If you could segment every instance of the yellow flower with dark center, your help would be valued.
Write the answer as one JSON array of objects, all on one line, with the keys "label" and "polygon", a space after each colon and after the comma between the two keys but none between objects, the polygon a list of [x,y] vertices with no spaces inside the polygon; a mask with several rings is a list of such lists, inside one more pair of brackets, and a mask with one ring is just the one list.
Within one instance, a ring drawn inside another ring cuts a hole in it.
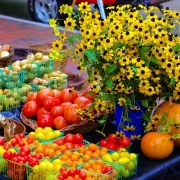
[{"label": "yellow flower with dark center", "polygon": [[118,104],[121,106],[125,106],[126,104],[126,99],[122,97],[118,99]]},{"label": "yellow flower with dark center", "polygon": [[122,66],[126,66],[130,64],[130,59],[126,57],[124,57],[118,60],[120,61],[118,63]]},{"label": "yellow flower with dark center", "polygon": [[61,34],[58,28],[56,27],[53,28],[53,29],[55,36],[60,36]]},{"label": "yellow flower with dark center", "polygon": [[66,5],[68,4],[64,4],[60,6],[59,11],[60,14],[68,14],[68,16],[71,16],[73,13],[73,7],[71,6]]},{"label": "yellow flower with dark center", "polygon": [[152,122],[157,122],[155,123],[161,122],[162,116],[157,114],[153,115],[151,119],[152,119]]},{"label": "yellow flower with dark center", "polygon": [[141,80],[138,86],[139,87],[139,91],[142,93],[144,93],[146,91],[145,88],[150,86],[150,84],[148,80]]},{"label": "yellow flower with dark center", "polygon": [[106,110],[107,102],[103,100],[101,100],[99,99],[95,101],[95,110],[98,112],[102,112]]},{"label": "yellow flower with dark center", "polygon": [[127,79],[131,80],[129,79],[133,78],[134,73],[131,67],[129,65],[128,68],[126,70],[126,75]]},{"label": "yellow flower with dark center", "polygon": [[147,79],[151,77],[151,70],[147,67],[142,67],[138,69],[137,72],[137,77],[138,75],[140,79]]},{"label": "yellow flower with dark center", "polygon": [[65,22],[64,20],[65,28],[68,30],[74,30],[74,29],[76,26],[76,20],[73,19],[68,17],[69,18],[66,18]]},{"label": "yellow flower with dark center", "polygon": [[90,12],[89,11],[88,15],[90,18],[91,22],[96,22],[98,25],[98,23],[100,16],[99,12],[97,11],[93,12],[94,13]]},{"label": "yellow flower with dark center", "polygon": [[51,18],[49,21],[49,24],[51,28],[53,28],[57,27],[57,20]]},{"label": "yellow flower with dark center", "polygon": [[110,51],[103,50],[105,51],[101,51],[101,56],[108,62],[113,59],[114,54],[113,51],[114,50],[108,50]]},{"label": "yellow flower with dark center", "polygon": [[106,50],[112,48],[114,46],[115,40],[114,38],[104,38],[102,44],[103,48]]},{"label": "yellow flower with dark center", "polygon": [[122,93],[124,90],[124,84],[121,82],[117,84],[115,88],[115,89],[118,93]]},{"label": "yellow flower with dark center", "polygon": [[52,46],[54,50],[61,50],[63,46],[62,42],[59,40],[56,40],[52,41]]},{"label": "yellow flower with dark center", "polygon": [[126,88],[125,88],[124,92],[125,94],[129,94],[133,93],[133,90],[131,86]]},{"label": "yellow flower with dark center", "polygon": [[158,127],[158,125],[156,121],[155,121],[148,123],[148,125],[146,127],[146,132],[153,131],[157,129]]},{"label": "yellow flower with dark center", "polygon": [[62,56],[57,50],[51,49],[51,51],[49,55],[49,57],[53,59],[54,60],[61,60],[62,58]]},{"label": "yellow flower with dark center", "polygon": [[88,5],[88,2],[83,2],[79,4],[78,7],[78,11],[79,11],[84,14],[86,14],[91,11],[91,7],[89,3]]},{"label": "yellow flower with dark center", "polygon": [[173,99],[176,101],[180,99],[180,91],[174,90],[173,93]]},{"label": "yellow flower with dark center", "polygon": [[150,86],[149,87],[145,87],[145,91],[144,94],[148,95],[146,96],[151,96],[155,94],[155,92],[154,87]]}]

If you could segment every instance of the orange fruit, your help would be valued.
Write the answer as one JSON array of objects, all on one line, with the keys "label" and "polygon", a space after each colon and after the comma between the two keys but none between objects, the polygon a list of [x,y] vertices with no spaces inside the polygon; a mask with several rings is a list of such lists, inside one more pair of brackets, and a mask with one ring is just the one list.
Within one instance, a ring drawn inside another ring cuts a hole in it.
[{"label": "orange fruit", "polygon": [[71,157],[72,156],[72,152],[68,151],[66,151],[65,150],[64,155],[68,155],[66,156]]},{"label": "orange fruit", "polygon": [[55,150],[53,151],[57,151],[59,148],[59,146],[58,145],[54,143],[55,144],[50,144],[49,148]]},{"label": "orange fruit", "polygon": [[89,151],[89,150],[85,152],[85,155],[89,155],[91,158],[92,152],[93,151]]},{"label": "orange fruit", "polygon": [[97,160],[96,161],[97,166],[98,165],[103,166],[104,164],[103,160],[99,159]]},{"label": "orange fruit", "polygon": [[38,145],[35,150],[36,153],[43,153],[44,150],[43,145]]},{"label": "orange fruit", "polygon": [[61,152],[65,152],[66,150],[66,146],[64,145],[62,145],[58,148],[60,148]]},{"label": "orange fruit", "polygon": [[102,150],[100,151],[103,151],[107,153],[108,153],[108,149],[104,147],[100,149]]},{"label": "orange fruit", "polygon": [[34,142],[33,143],[37,145],[38,144],[40,144],[38,140],[34,140]]},{"label": "orange fruit", "polygon": [[99,156],[99,154],[98,154],[94,152],[95,153],[92,153],[91,157],[94,158],[98,158]]},{"label": "orange fruit", "polygon": [[64,154],[65,155],[60,156],[60,158],[58,159],[65,161],[66,161],[70,158],[68,156]]},{"label": "orange fruit", "polygon": [[87,154],[83,156],[83,161],[85,162],[89,161],[91,157],[89,156],[91,155],[87,155]]},{"label": "orange fruit", "polygon": [[93,180],[93,177],[86,177],[86,180]]},{"label": "orange fruit", "polygon": [[45,148],[43,152],[44,156],[48,156],[50,148],[49,150],[49,148]]},{"label": "orange fruit", "polygon": [[85,152],[85,148],[81,147],[80,146],[79,151],[80,153],[84,154]]},{"label": "orange fruit", "polygon": [[53,149],[49,149],[48,154],[49,157],[53,157],[55,155],[55,151]]},{"label": "orange fruit", "polygon": [[73,155],[77,155],[79,159],[80,156],[80,153],[76,151],[75,152],[74,150]]},{"label": "orange fruit", "polygon": [[56,150],[58,151],[55,151],[55,155],[60,155],[62,152],[60,150]]},{"label": "orange fruit", "polygon": [[83,165],[83,169],[86,169],[87,170],[91,167],[89,163],[87,163]]},{"label": "orange fruit", "polygon": [[92,151],[93,152],[97,150],[98,148],[96,144],[95,144],[92,143],[88,145],[89,152],[90,151]]},{"label": "orange fruit", "polygon": [[106,154],[108,154],[104,151],[100,151],[100,154],[99,154],[101,157],[105,155]]},{"label": "orange fruit", "polygon": [[97,169],[93,172],[99,173],[97,174],[102,174],[102,173],[101,169]]},{"label": "orange fruit", "polygon": [[32,141],[36,140],[36,135],[34,134],[29,134],[27,137],[27,139]]},{"label": "orange fruit", "polygon": [[97,163],[93,160],[89,160],[88,163],[92,166],[96,164]]},{"label": "orange fruit", "polygon": [[94,169],[90,168],[89,167],[88,171],[93,172],[94,172]]},{"label": "orange fruit", "polygon": [[77,161],[78,160],[78,156],[74,154],[71,156],[71,160],[73,161]]},{"label": "orange fruit", "polygon": [[95,151],[95,153],[100,154],[101,150],[99,149]]}]

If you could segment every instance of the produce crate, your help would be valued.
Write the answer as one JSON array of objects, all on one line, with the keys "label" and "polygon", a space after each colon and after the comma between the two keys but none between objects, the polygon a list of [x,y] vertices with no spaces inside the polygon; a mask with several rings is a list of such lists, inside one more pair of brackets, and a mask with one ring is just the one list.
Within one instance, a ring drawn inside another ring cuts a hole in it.
[{"label": "produce crate", "polygon": [[68,87],[67,86],[68,75],[63,76],[65,77],[61,77],[54,79],[52,79],[51,83],[51,87],[52,89],[61,90],[64,88]]},{"label": "produce crate", "polygon": [[135,158],[124,164],[120,164],[112,162],[108,162],[109,164],[114,165],[117,167],[118,167],[118,179],[121,180],[125,180],[134,175],[137,173],[138,159],[138,154],[136,154],[136,158]]},{"label": "produce crate", "polygon": [[28,82],[27,83],[31,81],[33,79],[38,76],[38,66],[36,64],[32,64],[32,67],[31,68],[27,68],[23,69],[24,71],[24,82]]},{"label": "produce crate", "polygon": [[3,75],[3,88],[8,89],[14,90],[12,89],[17,88],[18,88],[23,86],[24,82],[24,70],[20,71],[22,72],[18,72],[6,74]]},{"label": "produce crate", "polygon": [[[20,147],[17,147],[11,146],[12,149],[16,150],[16,152],[20,152]],[[36,146],[31,146],[30,148],[29,146],[31,153],[35,151],[33,150],[35,150]]]},{"label": "produce crate", "polygon": [[50,73],[54,71],[54,63],[52,59],[49,60],[44,62],[33,62],[34,65],[35,63],[38,67],[38,72],[37,77],[41,77],[45,74],[46,74]]},{"label": "produce crate", "polygon": [[12,161],[5,159],[1,157],[0,156],[0,160],[3,161],[4,165],[1,167],[0,165],[1,174],[6,177],[13,180],[26,180],[26,169],[25,164],[22,164],[16,163]]},{"label": "produce crate", "polygon": [[3,72],[4,71],[0,70],[0,88],[4,87],[3,86]]},{"label": "produce crate", "polygon": [[[83,169],[83,166],[89,162],[85,163],[82,165],[78,166],[78,168],[82,169],[86,172],[88,172],[93,174],[97,176],[97,178],[95,179],[100,180],[119,180],[119,175],[118,177],[119,171],[118,167],[119,168],[116,164],[111,164],[108,162],[104,162],[104,164],[110,164],[113,168],[113,170],[107,173],[103,174],[101,174],[97,172],[93,172]],[[95,159],[90,159],[95,161],[97,160]]]},{"label": "produce crate", "polygon": [[46,172],[40,172],[27,165],[26,166],[26,175],[28,180],[54,180],[54,178],[57,173],[58,172],[50,172],[44,171]]},{"label": "produce crate", "polygon": [[38,92],[39,90],[39,88],[37,84],[29,84],[32,88],[32,92]]},{"label": "produce crate", "polygon": [[8,110],[18,106],[20,105],[20,97],[18,92],[13,91],[9,94],[4,95],[0,94],[0,111],[4,110]]},{"label": "produce crate", "polygon": [[[44,140],[37,138],[35,139],[37,140],[41,143],[45,144],[52,143],[58,138],[60,138],[64,136],[64,132],[61,132],[61,135],[58,136],[54,138],[50,139]],[[53,132],[54,132],[58,130],[53,130]]]}]

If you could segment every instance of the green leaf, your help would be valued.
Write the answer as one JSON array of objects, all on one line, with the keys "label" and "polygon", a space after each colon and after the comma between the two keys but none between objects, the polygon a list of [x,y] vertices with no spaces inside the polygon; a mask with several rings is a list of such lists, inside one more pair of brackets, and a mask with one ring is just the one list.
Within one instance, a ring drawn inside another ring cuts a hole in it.
[{"label": "green leaf", "polygon": [[153,63],[158,64],[159,64],[158,60],[154,57],[152,57],[151,60]]},{"label": "green leaf", "polygon": [[84,53],[88,58],[90,61],[95,62],[96,62],[96,55],[95,50],[91,49],[88,49],[84,51]]},{"label": "green leaf", "polygon": [[177,44],[174,48],[173,46],[173,50],[176,51],[180,51],[180,44]]},{"label": "green leaf", "polygon": [[147,108],[149,104],[148,105],[148,100],[141,100],[141,102],[142,106]]},{"label": "green leaf", "polygon": [[170,85],[173,85],[175,82],[175,78],[173,76],[170,81]]},{"label": "green leaf", "polygon": [[110,94],[104,93],[101,95],[101,98],[104,100],[111,100],[112,98]]},{"label": "green leaf", "polygon": [[113,51],[124,46],[124,45],[119,42],[113,47]]},{"label": "green leaf", "polygon": [[105,119],[100,119],[102,120],[98,120],[98,121],[100,124],[104,124],[105,123]]},{"label": "green leaf", "polygon": [[133,71],[136,73],[138,69],[137,67],[133,66],[132,67]]},{"label": "green leaf", "polygon": [[81,38],[81,35],[77,35],[74,34],[70,35],[67,39],[69,43],[74,44],[75,41],[77,41],[81,40],[82,36]]},{"label": "green leaf", "polygon": [[167,113],[163,113],[161,120],[161,124],[163,124],[164,123],[166,119]]},{"label": "green leaf", "polygon": [[90,68],[87,68],[87,71],[88,77],[91,77],[92,72]]},{"label": "green leaf", "polygon": [[151,113],[151,111],[147,111],[142,115],[142,119],[148,122],[150,121]]},{"label": "green leaf", "polygon": [[112,64],[110,65],[106,68],[105,72],[109,74],[114,72],[117,68],[117,65],[116,64]]},{"label": "green leaf", "polygon": [[108,79],[106,82],[106,84],[111,90],[112,88],[113,83],[112,79]]},{"label": "green leaf", "polygon": [[122,129],[125,129],[125,124],[122,122],[121,121],[120,126]]}]

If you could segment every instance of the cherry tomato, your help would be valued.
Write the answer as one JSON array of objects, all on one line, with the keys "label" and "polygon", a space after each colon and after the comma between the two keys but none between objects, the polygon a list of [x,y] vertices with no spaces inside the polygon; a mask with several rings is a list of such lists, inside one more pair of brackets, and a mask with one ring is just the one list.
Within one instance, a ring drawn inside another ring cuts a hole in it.
[{"label": "cherry tomato", "polygon": [[108,142],[106,139],[102,139],[99,144],[100,146],[105,147],[107,146]]},{"label": "cherry tomato", "polygon": [[66,170],[62,172],[61,175],[65,178],[69,177],[68,176],[68,171]]},{"label": "cherry tomato", "polygon": [[37,92],[33,92],[29,94],[28,97],[28,101],[36,101]]},{"label": "cherry tomato", "polygon": [[60,97],[60,101],[63,102],[69,102],[73,103],[76,98],[78,97],[78,93],[76,91],[69,88],[64,88],[61,92]]},{"label": "cherry tomato", "polygon": [[38,126],[43,128],[48,127],[54,128],[53,127],[53,120],[54,120],[52,116],[48,115],[41,115],[39,116],[38,116],[37,120],[37,124]]},{"label": "cherry tomato", "polygon": [[128,137],[124,137],[119,140],[119,144],[125,148],[127,148],[131,143],[130,139]]},{"label": "cherry tomato", "polygon": [[36,99],[37,103],[41,105],[42,106],[43,99],[48,96],[50,96],[54,97],[54,94],[53,90],[49,89],[50,88],[46,88],[41,90],[37,93]]},{"label": "cherry tomato", "polygon": [[118,138],[116,134],[110,134],[108,137],[108,142],[118,143]]},{"label": "cherry tomato", "polygon": [[3,147],[4,143],[5,143],[4,138],[1,137],[0,140],[0,145],[2,145]]},{"label": "cherry tomato", "polygon": [[80,134],[78,133],[74,135],[75,143],[79,144],[83,143],[83,136]]},{"label": "cherry tomato", "polygon": [[68,142],[64,144],[68,150],[74,149],[74,144]]},{"label": "cherry tomato", "polygon": [[63,167],[61,167],[60,170],[61,174],[62,172],[67,170],[67,168]]},{"label": "cherry tomato", "polygon": [[78,105],[77,104],[73,104],[67,108],[64,113],[64,118],[67,122],[68,124],[72,124],[77,123],[81,121],[80,116],[76,111],[78,109],[80,109]]},{"label": "cherry tomato", "polygon": [[112,142],[108,142],[106,146],[106,148],[113,150],[117,150],[118,146],[114,143]]},{"label": "cherry tomato", "polygon": [[81,171],[79,175],[81,179],[82,178],[84,180],[85,180],[87,176],[86,172],[82,171]]},{"label": "cherry tomato", "polygon": [[74,176],[75,174],[75,170],[71,169],[69,170],[68,171],[68,176]]},{"label": "cherry tomato", "polygon": [[75,143],[75,138],[73,134],[66,134],[64,137],[64,142],[67,143],[67,142],[71,143]]},{"label": "cherry tomato", "polygon": [[96,101],[95,100],[93,97],[96,95],[93,91],[92,93],[92,89],[88,88],[89,89],[84,90],[81,95],[87,98],[92,102]]},{"label": "cherry tomato", "polygon": [[50,114],[55,118],[59,116],[64,116],[64,111],[62,107],[60,106],[55,106],[51,109]]},{"label": "cherry tomato", "polygon": [[30,149],[26,146],[20,148],[20,152],[24,152],[26,155],[30,154]]},{"label": "cherry tomato", "polygon": [[42,103],[43,106],[46,110],[50,110],[55,106],[61,105],[60,104],[59,98],[58,100],[56,97],[48,96],[46,97],[44,97]]},{"label": "cherry tomato", "polygon": [[54,143],[58,144],[59,145],[64,145],[65,141],[64,143],[64,138],[57,138]]},{"label": "cherry tomato", "polygon": [[80,96],[75,99],[74,104],[76,104],[81,108],[83,108],[87,105],[85,104],[90,104],[91,102],[88,98],[81,96]]},{"label": "cherry tomato", "polygon": [[4,151],[3,158],[10,160],[11,160],[12,156],[13,158],[13,153],[9,151],[6,151],[5,153]]},{"label": "cherry tomato", "polygon": [[54,122],[54,127],[58,130],[62,129],[63,128],[68,126],[67,122],[66,122],[62,116],[59,116],[55,118],[53,124]]},{"label": "cherry tomato", "polygon": [[30,101],[26,103],[25,104],[22,109],[23,114],[27,117],[32,117],[36,115],[37,115],[37,113],[40,107],[39,106],[36,102],[37,101]]},{"label": "cherry tomato", "polygon": [[18,134],[21,139],[25,137],[26,136],[22,133]]}]

